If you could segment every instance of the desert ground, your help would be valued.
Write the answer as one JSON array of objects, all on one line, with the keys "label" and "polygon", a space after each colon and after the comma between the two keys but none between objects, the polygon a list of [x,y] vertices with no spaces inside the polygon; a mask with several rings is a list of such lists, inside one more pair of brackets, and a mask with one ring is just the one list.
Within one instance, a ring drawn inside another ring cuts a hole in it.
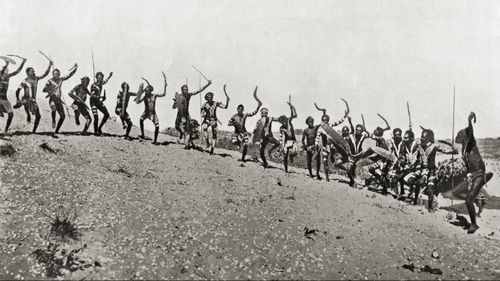
[{"label": "desert ground", "polygon": [[[43,111],[39,134],[29,134],[32,124],[26,124],[24,111],[16,110],[11,132],[21,131],[1,138],[0,227],[0,279],[337,279],[500,279],[500,227],[498,210],[487,208],[479,220],[480,229],[472,236],[465,233],[463,220],[469,218],[460,211],[449,221],[447,217],[448,210],[443,209],[431,214],[422,206],[415,206],[375,192],[349,187],[338,174],[332,182],[319,181],[309,178],[303,168],[293,167],[291,174],[285,174],[281,164],[273,164],[275,168],[265,169],[257,162],[238,162],[239,152],[218,148],[213,156],[198,150],[184,150],[171,135],[159,135],[160,145],[153,145],[150,140],[124,140],[120,122],[110,120],[103,130],[106,134],[100,137],[79,135],[73,119],[67,119],[60,135],[56,138],[51,136],[50,116],[44,101],[39,101]],[[499,159],[486,158],[488,168],[495,173],[487,188],[491,195],[499,196]],[[135,136],[140,132],[134,127],[131,135]],[[440,200],[441,207],[446,206],[446,200]]]}]

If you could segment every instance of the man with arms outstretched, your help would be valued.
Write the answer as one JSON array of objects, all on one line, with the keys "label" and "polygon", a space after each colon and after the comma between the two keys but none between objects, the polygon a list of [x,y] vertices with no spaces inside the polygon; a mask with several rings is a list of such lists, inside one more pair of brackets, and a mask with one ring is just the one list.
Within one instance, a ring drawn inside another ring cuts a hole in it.
[{"label": "man with arms outstretched", "polygon": [[[72,77],[76,72],[79,66],[75,63],[72,69],[68,75],[61,77],[60,71],[59,69],[55,69],[52,71],[53,77],[48,80],[42,92],[48,93],[49,103],[51,109],[52,121],[52,128],[55,128],[55,133],[58,133],[65,119],[64,104],[62,97],[62,93],[61,86],[62,88],[62,83]],[[59,115],[59,120],[56,128],[56,113],[60,114]]]},{"label": "man with arms outstretched", "polygon": [[[16,91],[16,95],[17,103],[13,108],[18,108],[22,105],[24,105],[24,108],[27,114],[27,122],[30,123],[31,121],[31,114],[35,115],[34,127],[32,132],[35,133],[37,129],[41,117],[38,105],[36,101],[37,88],[39,80],[43,79],[49,74],[51,66],[54,64],[51,60],[46,70],[41,76],[37,76],[33,67],[27,67],[26,72],[27,76]],[[24,94],[21,101],[19,95],[21,90],[24,90]]]},{"label": "man with arms outstretched", "polygon": [[172,107],[178,109],[177,115],[175,123],[175,127],[179,132],[179,139],[184,141],[185,149],[191,149],[191,130],[190,125],[189,104],[191,97],[196,95],[200,93],[206,89],[212,83],[209,79],[206,85],[197,91],[190,93],[186,84],[181,87],[181,93],[175,93],[174,103]]}]

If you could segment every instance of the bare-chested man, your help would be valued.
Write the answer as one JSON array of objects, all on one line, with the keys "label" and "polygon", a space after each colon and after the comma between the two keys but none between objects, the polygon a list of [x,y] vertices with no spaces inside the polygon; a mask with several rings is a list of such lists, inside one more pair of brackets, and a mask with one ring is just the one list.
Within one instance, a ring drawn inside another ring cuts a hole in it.
[{"label": "bare-chested man", "polygon": [[129,115],[127,111],[128,104],[131,96],[141,95],[143,90],[143,84],[140,85],[137,94],[129,91],[130,88],[128,82],[123,82],[121,85],[121,89],[117,96],[117,103],[115,108],[115,112],[120,118],[124,129],[127,129],[124,138],[130,140],[129,134],[133,124]]},{"label": "bare-chested man", "polygon": [[81,114],[86,120],[84,128],[82,132],[83,134],[87,134],[88,129],[92,121],[89,108],[86,103],[87,95],[91,96],[90,91],[89,93],[88,87],[90,82],[90,78],[85,76],[85,77],[81,78],[81,83],[76,86],[70,91],[68,95],[74,100],[73,104],[70,106],[74,109],[75,119],[76,125],[79,126],[80,124],[79,118]]},{"label": "bare-chested man", "polygon": [[237,114],[233,115],[229,121],[228,126],[234,126],[234,132],[232,136],[232,143],[239,146],[239,150],[243,146],[241,162],[247,161],[245,159],[248,149],[249,140],[251,135],[246,128],[246,122],[247,118],[256,115],[263,103],[257,98],[257,87],[256,87],[253,95],[258,103],[256,110],[250,113],[244,113],[244,107],[242,104],[238,105],[237,110]]},{"label": "bare-chested man", "polygon": [[272,123],[279,120],[276,118],[267,116],[269,112],[267,108],[263,108],[260,110],[261,114],[261,118],[257,122],[256,127],[254,130],[253,142],[255,143],[260,142],[260,156],[263,162],[264,168],[268,168],[268,163],[265,156],[266,148],[269,143],[274,144],[271,148],[268,153],[271,154],[275,149],[279,147],[279,141],[273,136],[272,131]]},{"label": "bare-chested man", "polygon": [[485,164],[479,152],[474,135],[472,121],[476,122],[476,116],[474,112],[470,112],[468,119],[468,127],[461,130],[458,133],[455,140],[458,143],[462,144],[462,157],[465,163],[467,171],[467,178],[469,186],[466,199],[466,205],[471,221],[471,223],[468,229],[468,233],[473,234],[479,227],[476,221],[476,212],[473,203],[476,199],[483,185],[486,183],[485,178]]},{"label": "bare-chested man", "polygon": [[[90,104],[94,118],[94,133],[99,137],[102,133],[102,128],[105,123],[110,116],[106,107],[103,103],[106,99],[105,89],[103,93],[103,87],[109,80],[112,76],[114,72],[110,72],[109,76],[104,81],[104,75],[102,72],[98,72],[95,76],[96,80],[91,86],[90,93],[91,91]],[[103,118],[99,126],[99,122],[98,109],[103,114]]]},{"label": "bare-chested man", "polygon": [[314,177],[312,171],[312,161],[315,154],[316,156],[316,179],[321,180],[320,172],[321,162],[321,155],[319,155],[318,149],[316,145],[316,136],[318,129],[319,125],[314,125],[314,118],[310,116],[307,117],[305,122],[308,127],[303,131],[302,140],[302,145],[304,150],[306,150],[306,156],[307,166],[309,173],[309,177]]},{"label": "bare-chested man", "polygon": [[6,64],[2,68],[0,71],[0,117],[3,117],[3,113],[7,113],[7,119],[5,128],[4,132],[7,132],[11,124],[13,116],[13,112],[11,103],[7,98],[7,94],[9,83],[10,78],[16,75],[21,71],[25,64],[26,60],[25,58],[21,58],[22,62],[18,69],[11,73],[9,73],[8,67],[13,61],[9,58],[0,57],[1,59],[5,60]]},{"label": "bare-chested man", "polygon": [[176,93],[175,95],[174,102],[172,108],[177,108],[178,110],[176,119],[175,123],[175,127],[179,133],[179,139],[184,141],[185,149],[191,149],[191,131],[189,109],[189,104],[191,97],[196,95],[200,93],[213,83],[209,79],[206,85],[197,91],[190,93],[186,84],[181,87],[181,93]]},{"label": "bare-chested man", "polygon": [[137,103],[144,101],[145,109],[143,113],[140,118],[140,123],[141,135],[140,137],[144,139],[145,138],[144,133],[144,119],[150,119],[154,123],[155,127],[154,137],[153,144],[157,144],[157,140],[159,131],[159,121],[156,112],[156,99],[159,97],[164,97],[166,94],[167,84],[166,75],[162,72],[164,79],[164,88],[162,94],[153,94],[154,87],[150,85],[148,81],[144,79],[148,84],[144,90],[144,96],[137,101]]},{"label": "bare-chested man", "polygon": [[[208,92],[205,96],[206,101],[202,106],[201,110],[202,120],[202,128],[207,145],[210,147],[210,154],[213,154],[215,146],[217,140],[218,122],[220,122],[217,117],[217,108],[227,109],[229,104],[229,97],[226,90],[226,85],[224,85],[223,88],[226,98],[226,103],[224,104],[221,102],[214,102],[213,98],[214,94],[212,92]],[[211,128],[212,134],[211,139],[209,143],[208,129]]]},{"label": "bare-chested man", "polygon": [[[72,69],[68,75],[61,77],[60,71],[59,69],[55,69],[52,71],[53,77],[48,80],[42,92],[46,92],[49,99],[49,104],[51,109],[52,123],[52,128],[55,128],[55,133],[58,133],[65,119],[64,105],[62,98],[62,83],[72,77],[76,72],[79,66],[75,63]],[[56,113],[60,114],[59,115],[59,120],[56,128]]]},{"label": "bare-chested man", "polygon": [[[49,61],[49,65],[46,70],[41,76],[37,76],[33,67],[27,67],[26,72],[27,76],[16,91],[16,95],[17,103],[13,108],[18,108],[23,104],[27,115],[27,123],[31,122],[31,114],[35,115],[35,119],[33,129],[33,133],[35,133],[37,129],[41,117],[39,108],[36,99],[38,82],[49,74],[51,68],[54,62]],[[18,98],[21,90],[25,90],[22,99]]]},{"label": "bare-chested man", "polygon": [[278,122],[281,124],[280,129],[281,139],[281,143],[283,150],[284,155],[283,162],[286,174],[288,172],[288,157],[293,163],[293,158],[297,155],[296,144],[296,139],[294,129],[292,122],[293,119],[297,118],[297,114],[294,106],[290,102],[287,102],[291,110],[290,117],[283,115],[278,118]]}]

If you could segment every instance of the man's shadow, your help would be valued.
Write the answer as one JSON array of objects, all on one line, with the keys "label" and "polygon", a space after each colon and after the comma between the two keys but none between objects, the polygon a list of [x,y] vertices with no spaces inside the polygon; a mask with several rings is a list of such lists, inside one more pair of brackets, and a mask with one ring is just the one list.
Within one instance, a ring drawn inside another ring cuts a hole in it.
[{"label": "man's shadow", "polygon": [[468,229],[470,225],[470,224],[467,219],[463,216],[459,215],[457,215],[456,220],[451,222],[450,223],[450,224],[461,227],[464,229]]}]

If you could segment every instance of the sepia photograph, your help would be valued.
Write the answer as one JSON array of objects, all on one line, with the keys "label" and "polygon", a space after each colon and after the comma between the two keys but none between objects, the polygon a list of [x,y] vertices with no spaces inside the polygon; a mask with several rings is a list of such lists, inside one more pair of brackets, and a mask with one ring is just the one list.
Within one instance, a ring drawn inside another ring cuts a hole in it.
[{"label": "sepia photograph", "polygon": [[500,280],[500,1],[444,0],[83,0],[3,0],[0,7],[0,280]]}]

